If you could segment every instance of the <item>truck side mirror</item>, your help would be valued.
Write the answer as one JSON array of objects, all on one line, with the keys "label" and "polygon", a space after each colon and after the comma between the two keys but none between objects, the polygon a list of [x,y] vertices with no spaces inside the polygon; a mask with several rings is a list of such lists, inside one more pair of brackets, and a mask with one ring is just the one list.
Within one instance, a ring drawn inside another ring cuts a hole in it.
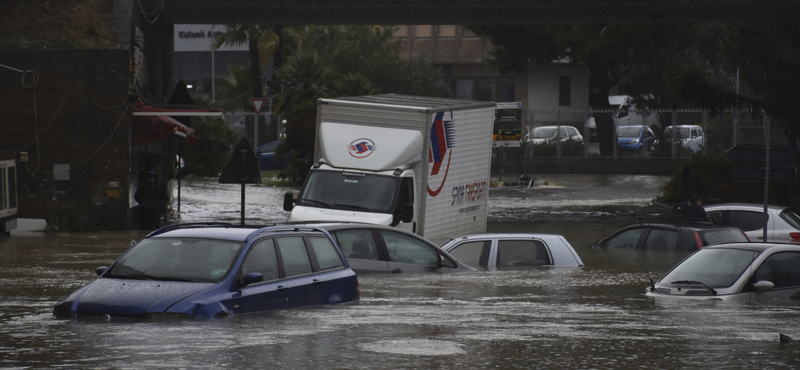
[{"label": "truck side mirror", "polygon": [[407,223],[412,222],[414,218],[414,207],[412,203],[408,203],[404,205],[402,212],[402,222]]},{"label": "truck side mirror", "polygon": [[283,208],[286,211],[290,211],[293,209],[295,201],[293,197],[293,193],[290,192],[286,192],[284,197],[284,201]]}]

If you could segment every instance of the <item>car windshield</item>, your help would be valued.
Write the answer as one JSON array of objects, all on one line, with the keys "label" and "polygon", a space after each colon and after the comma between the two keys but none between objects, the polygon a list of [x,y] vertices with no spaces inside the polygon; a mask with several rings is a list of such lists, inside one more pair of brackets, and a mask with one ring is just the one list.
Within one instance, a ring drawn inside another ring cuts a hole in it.
[{"label": "car windshield", "polygon": [[625,138],[637,138],[640,136],[641,128],[639,127],[619,127],[618,130],[618,137]]},{"label": "car windshield", "polygon": [[226,275],[244,243],[231,241],[204,239],[182,238],[151,238],[140,241],[121,257],[116,263],[103,277],[108,278],[210,282],[220,281]]},{"label": "car windshield", "polygon": [[[679,128],[677,134],[678,138],[683,139],[689,138],[690,136],[690,129],[688,128]],[[667,138],[671,138],[673,134],[673,128],[670,127],[665,129],[664,133],[664,137]]]},{"label": "car windshield", "polygon": [[556,131],[557,131],[555,127],[541,127],[533,130],[533,137],[536,138],[546,138],[544,139],[554,138],[556,135]]},{"label": "car windshield", "polygon": [[276,151],[277,147],[279,144],[279,142],[272,142],[274,143],[267,144],[259,148],[258,151],[259,154],[266,153],[272,153]]},{"label": "car windshield", "polygon": [[717,230],[708,230],[700,231],[699,233],[706,245],[712,245],[739,242],[749,242],[750,240],[746,237],[744,233],[736,229],[721,229]]},{"label": "car windshield", "polygon": [[297,205],[356,211],[382,213],[391,213],[397,187],[400,185],[401,177],[367,174],[363,173],[320,170],[311,170],[309,174],[303,189],[297,201]]},{"label": "car windshield", "polygon": [[799,216],[792,211],[788,209],[786,209],[780,213],[780,217],[794,228],[800,230],[800,216]]},{"label": "car windshield", "polygon": [[741,275],[760,253],[759,251],[740,249],[702,249],[686,259],[660,280],[661,283],[668,283],[683,281],[694,281],[701,282],[713,288],[721,288],[730,287]]}]

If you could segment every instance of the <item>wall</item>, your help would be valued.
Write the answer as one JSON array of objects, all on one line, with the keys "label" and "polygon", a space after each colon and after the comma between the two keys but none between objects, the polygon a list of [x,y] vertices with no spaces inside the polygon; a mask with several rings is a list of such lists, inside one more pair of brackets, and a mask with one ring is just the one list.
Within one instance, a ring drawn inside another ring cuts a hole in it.
[{"label": "wall", "polygon": [[129,167],[129,139],[130,113],[127,113],[129,56],[126,50],[0,50],[0,58],[4,65],[26,71],[31,70],[38,74],[38,81],[34,85],[31,78],[34,72],[23,74],[9,69],[0,69],[0,109],[3,113],[0,119],[0,150],[7,150],[28,153],[28,162],[18,163],[19,191],[19,217],[54,220],[58,216],[70,215],[73,219],[102,228],[122,228],[128,225],[127,191]]}]

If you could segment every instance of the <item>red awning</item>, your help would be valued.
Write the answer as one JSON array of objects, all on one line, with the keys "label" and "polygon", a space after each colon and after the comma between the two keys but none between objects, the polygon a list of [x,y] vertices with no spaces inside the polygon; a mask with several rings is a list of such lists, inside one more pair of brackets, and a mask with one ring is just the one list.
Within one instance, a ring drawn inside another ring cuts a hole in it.
[{"label": "red awning", "polygon": [[171,117],[178,116],[222,116],[222,112],[217,110],[184,109],[157,108],[140,103],[132,109],[132,145],[139,145],[161,141],[176,133],[181,136],[186,136],[190,144],[196,144],[198,140],[193,129],[186,126]]}]

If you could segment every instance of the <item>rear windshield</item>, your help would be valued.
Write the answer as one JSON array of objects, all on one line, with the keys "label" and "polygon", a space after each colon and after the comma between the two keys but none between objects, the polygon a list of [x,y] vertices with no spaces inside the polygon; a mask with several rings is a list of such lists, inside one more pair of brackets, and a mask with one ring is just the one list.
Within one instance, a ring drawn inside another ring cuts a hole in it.
[{"label": "rear windshield", "polygon": [[744,233],[736,229],[721,229],[719,230],[706,230],[698,232],[705,246],[728,243],[741,242],[749,242]]},{"label": "rear windshield", "polygon": [[800,216],[799,216],[790,210],[788,209],[787,209],[780,213],[780,217],[794,228],[800,230]]},{"label": "rear windshield", "polygon": [[618,130],[618,137],[625,138],[637,138],[640,136],[641,128],[639,127],[620,127]]}]

